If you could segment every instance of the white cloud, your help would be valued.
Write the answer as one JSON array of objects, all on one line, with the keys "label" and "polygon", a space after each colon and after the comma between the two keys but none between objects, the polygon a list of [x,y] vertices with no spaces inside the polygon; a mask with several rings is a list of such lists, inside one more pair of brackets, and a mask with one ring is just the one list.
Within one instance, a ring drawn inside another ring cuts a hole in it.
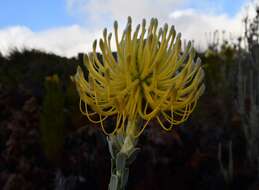
[{"label": "white cloud", "polygon": [[26,48],[35,48],[43,50],[49,52],[53,52],[60,55],[68,56],[68,57],[72,56],[77,55],[78,52],[85,52],[89,51],[92,43],[94,39],[100,36],[100,31],[90,31],[76,25],[68,27],[51,29],[39,32],[32,32],[29,28],[22,26],[18,26],[6,28],[0,30],[0,50],[4,55],[8,54],[9,50],[15,47],[19,49]]},{"label": "white cloud", "polygon": [[156,17],[160,19],[164,19],[168,18],[168,13],[176,8],[185,2],[184,0],[130,0],[132,1],[126,0],[90,0],[86,7],[88,12],[91,16],[92,19],[101,19],[99,15],[109,15],[113,19],[122,20],[126,18],[128,17],[126,16],[131,16],[137,20],[144,18],[148,19],[152,17]]},{"label": "white cloud", "polygon": [[153,17],[159,18],[160,21],[165,21],[168,17],[169,13],[183,5],[190,0],[66,0],[68,9],[70,13],[81,13],[81,20],[83,21],[84,19],[93,26],[98,27],[105,25],[110,22],[117,20],[124,25],[128,16],[133,17],[135,22],[139,23],[143,18],[149,19]]},{"label": "white cloud", "polygon": [[243,7],[233,16],[229,16],[228,14],[224,13],[219,14],[215,14],[215,12],[209,12],[205,10],[203,12],[192,9],[186,9],[174,11],[170,13],[170,20],[167,22],[174,24],[177,30],[182,32],[184,38],[190,40],[194,40],[196,45],[203,49],[207,47],[208,43],[213,42],[213,34],[216,34],[216,38],[222,39],[223,38],[232,41],[236,42],[238,37],[244,36],[244,23],[243,21],[245,17],[252,18],[256,15],[255,5],[259,3],[259,0],[252,2],[250,1],[245,3]]},{"label": "white cloud", "polygon": [[[190,40],[194,40],[196,45],[197,45],[202,49],[206,48],[209,43],[213,41],[213,33],[215,33],[216,37],[222,39],[223,37],[231,40],[229,37],[236,38],[242,35],[243,29],[242,18],[241,14],[238,14],[234,17],[230,17],[226,14],[214,15],[214,14],[198,12],[194,10],[189,9],[185,10],[181,10],[171,13],[169,22],[174,24],[177,30],[182,32],[184,38]],[[222,36],[224,32],[225,36]]]},{"label": "white cloud", "polygon": [[205,9],[202,12],[194,9],[184,9],[184,5],[190,0],[119,0],[67,0],[67,8],[72,15],[81,15],[82,19],[91,20],[92,25],[84,26],[75,25],[67,27],[63,27],[55,28],[38,32],[34,32],[30,28],[23,26],[16,26],[0,29],[0,52],[7,54],[9,50],[15,47],[19,49],[24,47],[31,48],[36,48],[66,56],[73,56],[80,52],[86,52],[90,50],[94,39],[102,37],[100,28],[106,27],[111,29],[113,20],[118,20],[122,30],[125,25],[127,15],[131,15],[133,19],[133,23],[139,23],[142,18],[158,17],[160,24],[167,23],[175,25],[177,31],[182,33],[184,38],[190,40],[196,40],[195,44],[203,48],[207,45],[209,36],[204,33],[210,34],[216,30],[220,31],[225,30],[227,36],[230,31],[235,36],[241,35],[243,31],[242,19],[247,11],[249,13],[254,12],[254,6],[251,6],[251,3],[247,3],[248,8],[243,7],[236,15],[231,17],[223,13],[218,14]]},{"label": "white cloud", "polygon": [[[202,9],[197,10],[188,8],[188,9],[183,8],[190,3],[190,0],[130,0],[67,0],[69,2],[73,4],[71,11],[79,10],[85,13],[84,16],[97,26],[107,26],[107,22],[111,26],[113,20],[118,20],[121,26],[125,26],[126,19],[128,15],[132,16],[134,23],[139,23],[143,17],[149,20],[152,16],[158,18],[161,25],[165,22],[175,25],[177,31],[181,31],[185,39],[191,40],[195,40],[195,44],[200,46],[203,50],[211,39],[212,41],[212,33],[216,30],[218,30],[220,35],[225,30],[225,39],[230,37],[235,38],[243,34],[243,26],[242,20],[245,15],[245,7],[247,7],[247,13],[254,12],[254,4],[247,1],[240,11],[233,16],[230,16],[222,11],[219,7],[206,7],[206,5],[212,5],[204,0],[197,0],[197,3],[201,5]],[[75,6],[80,4],[80,7]]]}]

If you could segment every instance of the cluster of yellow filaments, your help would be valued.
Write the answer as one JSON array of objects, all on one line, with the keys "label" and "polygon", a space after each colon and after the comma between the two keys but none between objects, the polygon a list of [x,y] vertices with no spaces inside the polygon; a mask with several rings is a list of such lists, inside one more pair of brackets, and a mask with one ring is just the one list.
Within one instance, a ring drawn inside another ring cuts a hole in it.
[{"label": "cluster of yellow filaments", "polygon": [[[201,66],[201,62],[199,58],[195,59],[195,51],[190,42],[189,42],[182,54],[181,49],[181,35],[176,33],[174,26],[169,27],[166,23],[162,28],[158,28],[158,20],[153,18],[149,26],[146,31],[146,22],[144,19],[141,25],[137,25],[134,33],[132,30],[132,22],[129,16],[127,25],[120,40],[118,34],[118,24],[115,20],[114,29],[117,56],[114,55],[111,49],[111,45],[112,33],[107,34],[107,28],[103,32],[103,39],[99,39],[99,45],[102,57],[97,54],[97,41],[95,40],[93,44],[93,51],[84,57],[84,63],[88,71],[88,79],[86,80],[82,70],[79,66],[74,78],[80,97],[80,106],[81,112],[87,116],[89,120],[96,123],[100,123],[105,133],[108,134],[103,126],[103,122],[107,117],[115,115],[117,121],[112,134],[124,129],[127,123],[138,120],[144,121],[142,126],[134,133],[136,137],[140,135],[151,120],[156,119],[162,128],[166,130],[171,130],[174,125],[178,125],[185,121],[193,110],[196,104],[198,99],[204,91],[205,87],[203,83],[204,72]],[[89,106],[92,110],[90,113]]]}]

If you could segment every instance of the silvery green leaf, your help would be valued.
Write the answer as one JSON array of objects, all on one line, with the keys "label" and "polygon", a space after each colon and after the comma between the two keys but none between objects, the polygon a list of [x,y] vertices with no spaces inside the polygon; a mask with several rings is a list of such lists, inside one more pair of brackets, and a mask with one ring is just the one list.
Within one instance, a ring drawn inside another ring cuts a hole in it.
[{"label": "silvery green leaf", "polygon": [[116,159],[111,159],[111,175],[116,173],[113,171],[116,171],[114,160]]},{"label": "silvery green leaf", "polygon": [[127,163],[128,165],[132,164],[134,160],[135,160],[137,156],[140,151],[140,148],[133,148],[135,149],[131,149],[133,150],[129,153]]},{"label": "silvery green leaf", "polygon": [[117,140],[117,136],[109,136],[108,138],[107,136],[107,141],[109,141],[112,146],[112,148],[114,156],[115,156],[118,151],[119,153],[120,148],[121,149],[120,145]]},{"label": "silvery green leaf", "polygon": [[127,156],[126,154],[119,152],[116,157],[117,157],[116,160],[116,165],[117,171],[121,174],[122,174],[125,168]]},{"label": "silvery green leaf", "polygon": [[124,136],[120,134],[119,135],[118,134],[116,138],[118,145],[119,143],[120,148],[123,144],[124,142]]},{"label": "silvery green leaf", "polygon": [[112,175],[110,180],[109,189],[110,190],[117,190],[118,184],[118,177],[116,175]]},{"label": "silvery green leaf", "polygon": [[121,182],[121,186],[122,188],[126,186],[128,181],[129,172],[129,168],[125,168],[125,170],[124,170]]},{"label": "silvery green leaf", "polygon": [[111,157],[114,159],[115,156],[114,155],[112,143],[109,139],[109,137],[107,137],[108,146]]}]

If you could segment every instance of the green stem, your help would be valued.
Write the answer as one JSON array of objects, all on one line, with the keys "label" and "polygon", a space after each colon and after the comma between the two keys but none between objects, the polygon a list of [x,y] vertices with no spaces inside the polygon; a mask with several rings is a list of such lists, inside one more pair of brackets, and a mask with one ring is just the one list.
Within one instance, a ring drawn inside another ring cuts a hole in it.
[{"label": "green stem", "polygon": [[137,124],[134,122],[128,122],[127,129],[125,134],[118,134],[111,136],[110,135],[107,139],[111,156],[111,176],[109,186],[109,190],[125,190],[128,181],[129,171],[129,165],[134,161],[139,150],[139,149],[135,147],[137,143],[137,139],[133,137],[133,133]]}]

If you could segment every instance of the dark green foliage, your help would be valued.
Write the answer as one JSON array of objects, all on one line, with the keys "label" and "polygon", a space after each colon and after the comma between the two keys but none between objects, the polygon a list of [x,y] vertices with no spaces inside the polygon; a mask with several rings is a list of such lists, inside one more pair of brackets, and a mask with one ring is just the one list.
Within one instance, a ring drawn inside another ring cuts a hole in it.
[{"label": "dark green foliage", "polygon": [[206,93],[212,95],[221,95],[222,91],[230,93],[233,92],[235,81],[235,77],[234,73],[236,73],[236,63],[239,57],[239,52],[233,47],[227,43],[226,42],[221,46],[220,51],[209,49],[204,53],[206,54],[201,55],[205,70],[206,76],[205,80],[206,84]]},{"label": "dark green foliage", "polygon": [[61,88],[61,84],[60,80],[57,75],[53,75],[46,78],[45,85],[45,93],[42,110],[40,122],[40,129],[43,148],[48,159],[52,161],[58,161],[61,157],[64,141],[65,124],[64,109],[64,96]]},{"label": "dark green foliage", "polygon": [[75,58],[70,59],[64,58],[53,54],[49,54],[36,50],[24,50],[21,52],[17,50],[13,50],[8,57],[3,59],[0,56],[0,84],[2,84],[4,88],[11,90],[19,90],[28,94],[33,95],[38,97],[42,97],[43,93],[45,77],[50,75],[57,74],[61,77],[59,78],[66,83],[70,80],[69,76],[75,73],[76,67],[78,62]]}]

